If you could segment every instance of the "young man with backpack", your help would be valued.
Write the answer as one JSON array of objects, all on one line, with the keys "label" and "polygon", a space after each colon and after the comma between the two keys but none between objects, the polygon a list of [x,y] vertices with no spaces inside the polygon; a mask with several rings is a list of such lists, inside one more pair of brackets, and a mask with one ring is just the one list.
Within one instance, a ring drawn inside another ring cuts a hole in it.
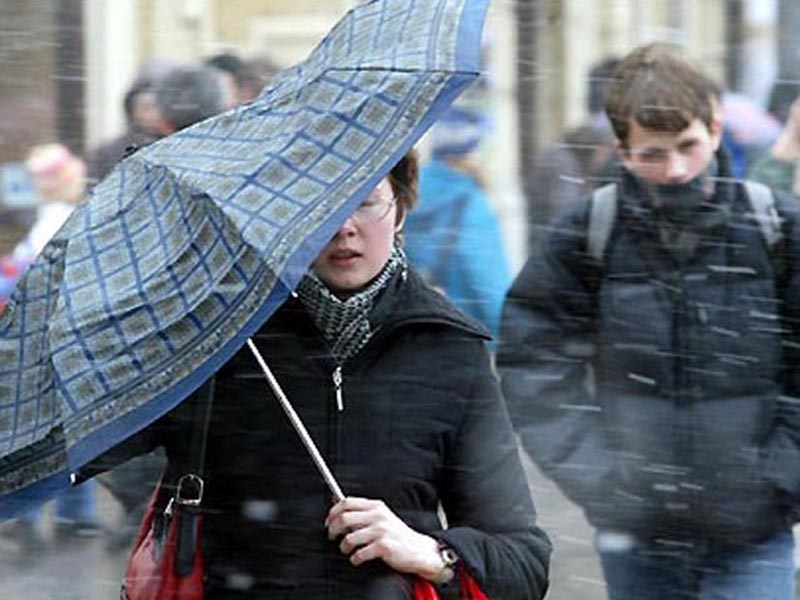
[{"label": "young man with backpack", "polygon": [[715,86],[701,72],[660,44],[636,49],[617,67],[606,104],[622,165],[618,183],[595,194],[587,206],[561,215],[543,237],[506,297],[497,360],[512,418],[531,457],[585,513],[597,530],[597,545],[611,600],[679,598],[794,600],[792,523],[796,520],[800,487],[800,216],[794,199],[731,178],[728,158],[719,148],[722,127],[714,107]]}]

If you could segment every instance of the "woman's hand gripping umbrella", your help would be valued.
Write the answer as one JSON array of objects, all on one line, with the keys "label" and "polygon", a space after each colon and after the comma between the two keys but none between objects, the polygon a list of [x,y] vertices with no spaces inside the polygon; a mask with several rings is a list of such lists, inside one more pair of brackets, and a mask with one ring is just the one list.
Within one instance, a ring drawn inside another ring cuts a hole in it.
[{"label": "woman's hand gripping umbrella", "polygon": [[[329,489],[335,503],[329,512],[324,523],[330,540],[340,539],[339,549],[349,557],[352,564],[357,566],[367,561],[379,559],[397,571],[417,576],[413,585],[413,600],[439,600],[439,594],[431,582],[448,584],[455,574],[451,564],[443,558],[439,545],[435,539],[412,529],[387,507],[384,501],[364,498],[347,498],[296,411],[253,341],[248,339],[247,344],[262,370],[269,385]],[[480,587],[466,572],[461,571],[461,596],[463,600],[489,600]]]}]

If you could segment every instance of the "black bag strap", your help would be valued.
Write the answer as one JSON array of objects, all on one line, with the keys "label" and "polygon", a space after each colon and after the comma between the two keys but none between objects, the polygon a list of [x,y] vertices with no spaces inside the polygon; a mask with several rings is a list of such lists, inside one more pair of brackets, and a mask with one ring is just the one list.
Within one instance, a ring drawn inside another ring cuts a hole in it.
[{"label": "black bag strap", "polygon": [[174,565],[176,574],[181,577],[189,576],[194,570],[196,565],[196,556],[200,533],[199,525],[200,506],[203,500],[204,482],[203,475],[209,426],[215,391],[215,377],[213,376],[196,391],[195,410],[191,428],[190,449],[186,473],[179,479],[173,500],[181,512],[181,517],[178,523],[179,530],[176,544]]},{"label": "black bag strap", "polygon": [[215,391],[215,376],[211,376],[196,392],[199,399],[196,404],[191,431],[189,459],[187,463],[188,472],[192,472],[202,477],[204,469],[208,432],[212,407]]},{"label": "black bag strap", "polygon": [[203,476],[208,433],[213,401],[215,392],[215,377],[213,376],[195,392],[196,396],[190,436],[189,452],[185,472],[178,480],[173,501],[180,505],[198,507],[202,502],[204,482]]}]

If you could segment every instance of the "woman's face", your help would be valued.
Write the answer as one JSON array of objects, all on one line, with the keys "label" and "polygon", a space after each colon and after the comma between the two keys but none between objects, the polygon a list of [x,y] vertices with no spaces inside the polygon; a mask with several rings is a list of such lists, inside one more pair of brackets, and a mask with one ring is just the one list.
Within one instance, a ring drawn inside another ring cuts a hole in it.
[{"label": "woman's face", "polygon": [[343,224],[314,262],[312,268],[317,275],[337,297],[344,298],[358,292],[366,287],[368,283],[378,275],[388,260],[392,252],[397,222],[397,209],[392,188],[388,178],[383,178],[367,199]]}]

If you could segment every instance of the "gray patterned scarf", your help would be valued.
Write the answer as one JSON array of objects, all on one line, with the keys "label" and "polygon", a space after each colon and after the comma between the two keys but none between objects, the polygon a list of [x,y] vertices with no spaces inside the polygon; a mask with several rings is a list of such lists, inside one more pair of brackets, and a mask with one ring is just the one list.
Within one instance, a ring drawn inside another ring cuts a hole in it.
[{"label": "gray patterned scarf", "polygon": [[368,319],[376,298],[396,272],[406,268],[406,258],[399,246],[395,246],[390,258],[377,277],[362,291],[344,300],[337,298],[313,271],[309,271],[302,279],[296,291],[300,300],[316,325],[330,346],[332,352],[340,364],[353,356],[367,344],[372,333]]}]

